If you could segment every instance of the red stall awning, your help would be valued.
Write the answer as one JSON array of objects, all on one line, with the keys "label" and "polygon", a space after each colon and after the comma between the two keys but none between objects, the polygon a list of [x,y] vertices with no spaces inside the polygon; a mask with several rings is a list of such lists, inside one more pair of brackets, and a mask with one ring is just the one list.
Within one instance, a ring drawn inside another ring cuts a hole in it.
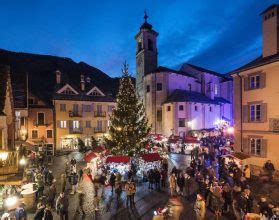
[{"label": "red stall awning", "polygon": [[196,137],[189,136],[185,138],[185,142],[188,143],[199,143],[199,142]]},{"label": "red stall awning", "polygon": [[92,150],[95,151],[93,152],[100,153],[105,151],[105,147],[103,146],[98,146]]},{"label": "red stall awning", "polygon": [[162,159],[158,153],[149,153],[151,154],[146,154],[142,155],[142,159],[147,162],[150,162],[162,160]]},{"label": "red stall awning", "polygon": [[107,156],[106,163],[126,163],[130,162],[130,157],[128,156],[109,156],[108,158]]},{"label": "red stall awning", "polygon": [[97,157],[97,155],[93,152],[92,151],[90,152],[86,155],[85,155],[84,159],[87,163],[91,162],[92,159]]}]

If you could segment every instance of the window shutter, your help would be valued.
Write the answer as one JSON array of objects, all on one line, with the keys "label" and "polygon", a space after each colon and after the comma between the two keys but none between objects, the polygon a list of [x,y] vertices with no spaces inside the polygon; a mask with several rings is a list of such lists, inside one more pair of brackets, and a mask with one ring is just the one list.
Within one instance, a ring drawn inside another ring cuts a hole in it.
[{"label": "window shutter", "polygon": [[243,138],[243,152],[247,154],[250,154],[250,151],[249,140],[246,136],[246,138]]},{"label": "window shutter", "polygon": [[86,107],[83,103],[82,105],[82,112],[85,112],[86,108]]},{"label": "window shutter", "polygon": [[266,84],[266,73],[264,72],[263,71],[260,75],[260,88],[265,88]]},{"label": "window shutter", "polygon": [[80,120],[79,123],[80,128],[84,127],[83,126],[83,121]]},{"label": "window shutter", "polygon": [[267,157],[267,139],[262,139],[261,154],[262,157]]},{"label": "window shutter", "polygon": [[243,119],[243,122],[246,123],[249,121],[249,105],[243,105],[243,117],[242,115]]},{"label": "window shutter", "polygon": [[74,121],[70,120],[68,121],[67,122],[67,127],[72,128],[73,128],[73,122]]},{"label": "window shutter", "polygon": [[61,127],[60,124],[61,126],[60,120],[57,120],[57,128],[61,128]]},{"label": "window shutter", "polygon": [[261,122],[267,122],[267,103],[262,103],[261,106]]},{"label": "window shutter", "polygon": [[94,114],[94,103],[93,102],[91,106],[91,110]]},{"label": "window shutter", "polygon": [[249,77],[244,77],[244,91],[250,90],[249,89]]}]

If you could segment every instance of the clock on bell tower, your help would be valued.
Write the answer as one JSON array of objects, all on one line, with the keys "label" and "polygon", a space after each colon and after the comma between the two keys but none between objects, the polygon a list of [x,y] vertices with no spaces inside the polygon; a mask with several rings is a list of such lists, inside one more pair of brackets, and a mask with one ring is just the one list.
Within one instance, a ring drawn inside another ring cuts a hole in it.
[{"label": "clock on bell tower", "polygon": [[137,43],[136,54],[136,89],[139,96],[139,98],[143,100],[144,92],[144,76],[151,72],[156,70],[158,62],[157,41],[156,43],[158,34],[156,31],[152,30],[152,25],[147,22],[148,17],[145,11],[144,20],[145,20],[143,24],[141,25],[140,30],[138,33],[135,37]]}]

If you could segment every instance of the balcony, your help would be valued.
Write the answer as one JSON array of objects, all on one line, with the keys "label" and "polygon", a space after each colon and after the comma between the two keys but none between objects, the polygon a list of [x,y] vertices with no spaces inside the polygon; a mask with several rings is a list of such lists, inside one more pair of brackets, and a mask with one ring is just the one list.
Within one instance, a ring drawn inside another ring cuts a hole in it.
[{"label": "balcony", "polygon": [[69,117],[82,117],[82,114],[80,112],[76,111],[69,111]]},{"label": "balcony", "polygon": [[47,122],[40,122],[35,120],[34,122],[33,120],[33,126],[37,127],[40,126],[44,126],[48,127],[51,123]]},{"label": "balcony", "polygon": [[69,133],[72,134],[79,134],[83,133],[83,128],[82,127],[76,128],[70,127],[69,129]]},{"label": "balcony", "polygon": [[95,117],[106,117],[106,112],[104,111],[95,111],[94,114]]},{"label": "balcony", "polygon": [[94,127],[93,129],[94,133],[105,133],[106,132],[106,128],[104,127]]}]

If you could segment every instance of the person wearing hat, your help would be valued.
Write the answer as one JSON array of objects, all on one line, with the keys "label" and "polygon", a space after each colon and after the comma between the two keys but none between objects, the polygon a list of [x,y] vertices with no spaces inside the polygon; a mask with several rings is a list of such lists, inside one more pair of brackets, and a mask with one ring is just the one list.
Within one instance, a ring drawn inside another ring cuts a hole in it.
[{"label": "person wearing hat", "polygon": [[196,213],[196,219],[199,220],[203,220],[205,219],[206,209],[205,205],[205,201],[202,195],[201,194],[197,194],[197,198],[194,206],[194,209]]},{"label": "person wearing hat", "polygon": [[262,197],[261,196],[260,201],[257,206],[259,207],[259,212],[262,217],[266,217],[267,219],[268,215],[268,211],[269,209],[268,204],[266,198]]}]

